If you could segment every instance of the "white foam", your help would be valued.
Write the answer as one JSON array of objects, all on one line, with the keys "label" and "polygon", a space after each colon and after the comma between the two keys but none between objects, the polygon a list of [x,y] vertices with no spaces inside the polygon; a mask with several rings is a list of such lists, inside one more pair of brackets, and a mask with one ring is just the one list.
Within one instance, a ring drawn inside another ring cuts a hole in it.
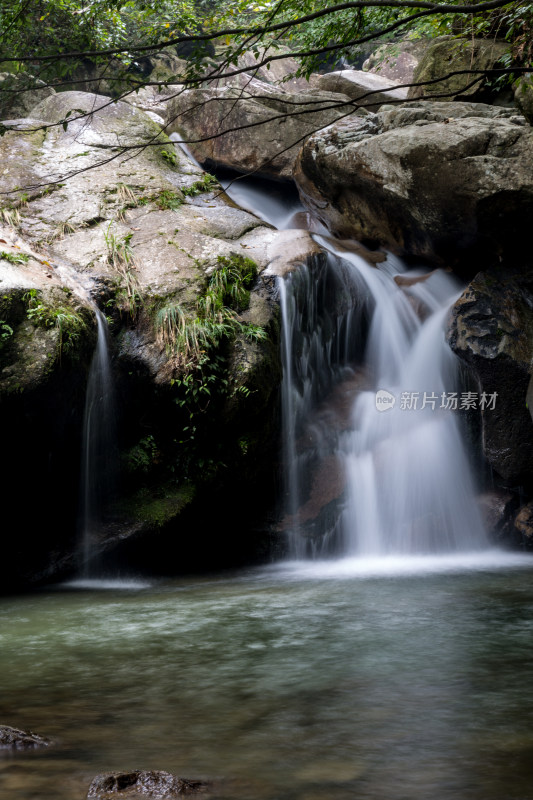
[{"label": "white foam", "polygon": [[150,588],[153,584],[143,580],[126,578],[122,579],[118,578],[78,578],[61,584],[61,588],[80,589],[96,591],[105,590],[137,590]]},{"label": "white foam", "polygon": [[350,557],[337,560],[305,561],[292,561],[280,563],[269,568],[270,573],[274,572],[283,577],[291,579],[322,579],[407,577],[421,575],[489,571],[523,568],[533,569],[533,558],[530,554],[506,552],[496,548],[483,551],[458,553],[442,555],[379,556],[373,557]]}]

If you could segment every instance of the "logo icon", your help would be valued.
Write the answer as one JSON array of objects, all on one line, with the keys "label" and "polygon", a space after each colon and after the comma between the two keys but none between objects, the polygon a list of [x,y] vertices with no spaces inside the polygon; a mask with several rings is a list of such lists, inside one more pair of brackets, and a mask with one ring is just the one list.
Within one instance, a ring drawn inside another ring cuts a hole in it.
[{"label": "logo icon", "polygon": [[393,408],[396,402],[396,397],[388,391],[381,389],[376,392],[375,403],[377,411],[385,411],[389,410]]}]

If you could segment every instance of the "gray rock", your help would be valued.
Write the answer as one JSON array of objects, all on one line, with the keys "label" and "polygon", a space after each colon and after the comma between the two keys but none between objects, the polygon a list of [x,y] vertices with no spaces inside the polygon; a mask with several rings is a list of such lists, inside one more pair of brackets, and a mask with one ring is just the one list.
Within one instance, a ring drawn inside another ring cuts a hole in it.
[{"label": "gray rock", "polygon": [[[426,50],[413,76],[413,81],[420,84],[442,78],[453,72],[459,72],[465,70],[481,70],[493,68],[498,61],[508,50],[509,46],[506,42],[490,39],[463,39],[449,36],[436,39]],[[480,92],[480,83],[469,86],[476,76],[467,74],[453,76],[435,83],[409,88],[409,98],[430,97],[442,96],[443,101],[450,101],[461,98],[474,96]]]},{"label": "gray rock", "polygon": [[514,98],[515,102],[522,113],[526,117],[530,124],[533,124],[533,75],[531,73],[522,76],[514,85]]},{"label": "gray rock", "polygon": [[6,73],[0,73],[0,119],[5,120],[28,116],[34,107],[47,97],[55,94],[55,90],[51,87],[47,86],[45,82],[31,75],[23,73],[16,74]]},{"label": "gray rock", "polygon": [[412,83],[414,72],[423,54],[432,41],[427,39],[415,40],[404,39],[400,41],[382,45],[363,63],[363,70],[377,74],[403,84]]},{"label": "gray rock", "polygon": [[393,88],[397,81],[390,78],[360,70],[343,70],[322,75],[318,81],[318,86],[321,90],[345,94],[358,103],[358,107],[370,110],[375,110],[385,103],[398,102],[407,99],[407,90]]},{"label": "gray rock", "polygon": [[180,78],[184,76],[187,70],[187,62],[171,52],[163,51],[147,57],[149,64],[149,81],[156,81],[174,83],[180,83]]},{"label": "gray rock", "polygon": [[400,105],[382,106],[379,113],[380,128],[383,132],[415,124],[420,121],[427,122],[443,122],[447,124],[453,119],[479,118],[484,119],[506,119],[516,125],[525,125],[525,120],[517,114],[516,109],[471,102],[456,102],[452,104],[443,102],[426,100],[422,102],[413,102]]},{"label": "gray rock", "polygon": [[106,773],[96,776],[91,783],[87,796],[87,800],[120,800],[120,798],[151,798],[155,800],[168,800],[185,795],[198,794],[207,791],[209,784],[203,781],[195,781],[179,778],[167,772],[162,771],[135,770],[130,772],[116,772]]},{"label": "gray rock", "polygon": [[[533,211],[533,133],[522,117],[514,116],[506,109],[459,103],[449,104],[423,103],[416,106],[383,107],[379,113],[363,118],[351,116],[309,137],[302,148],[294,173],[303,201],[327,227],[342,237],[373,240],[398,252],[447,261],[470,260],[475,252],[484,256],[520,251],[527,254],[529,247],[529,224]],[[443,115],[442,106],[449,110],[448,116]]]},{"label": "gray rock", "polygon": [[[299,63],[293,58],[289,56],[271,61],[268,66],[257,67],[257,63],[262,61],[270,55],[281,55],[285,51],[270,48],[265,51],[261,50],[257,56],[250,50],[239,57],[236,69],[247,68],[246,77],[252,77],[268,84],[280,85],[291,91],[300,91],[309,88],[308,80],[301,78],[295,78],[294,75],[299,67]],[[232,71],[231,66],[225,71]]]},{"label": "gray rock", "polygon": [[508,525],[512,518],[517,505],[517,499],[516,495],[508,491],[502,490],[493,490],[484,493],[478,497],[478,503],[484,524],[487,531],[491,534],[498,536],[505,533]]},{"label": "gray rock", "polygon": [[32,750],[38,748],[51,746],[52,741],[36,734],[8,726],[0,725],[0,749],[21,750]]},{"label": "gray rock", "polygon": [[[242,172],[253,172],[270,177],[289,179],[297,153],[305,136],[329,124],[347,111],[345,96],[311,90],[293,94],[254,80],[250,91],[228,87],[192,90],[185,92],[170,102],[168,108],[168,132],[178,132],[188,144],[195,158],[201,163],[229,167]],[[302,109],[307,112],[298,114]]]}]

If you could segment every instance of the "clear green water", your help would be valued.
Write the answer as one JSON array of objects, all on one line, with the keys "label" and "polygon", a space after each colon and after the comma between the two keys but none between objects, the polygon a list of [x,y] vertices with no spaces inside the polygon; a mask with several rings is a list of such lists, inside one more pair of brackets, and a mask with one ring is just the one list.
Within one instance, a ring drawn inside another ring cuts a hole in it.
[{"label": "clear green water", "polygon": [[186,777],[218,778],[216,797],[243,800],[527,800],[533,796],[533,561],[494,568],[489,558],[483,569],[434,563],[360,569],[354,562],[255,571],[223,578],[178,581],[135,590],[60,591],[0,600],[0,722],[30,729],[58,740],[57,746],[42,753],[0,756],[0,800],[82,800],[92,777],[102,771],[137,768],[164,769]]}]

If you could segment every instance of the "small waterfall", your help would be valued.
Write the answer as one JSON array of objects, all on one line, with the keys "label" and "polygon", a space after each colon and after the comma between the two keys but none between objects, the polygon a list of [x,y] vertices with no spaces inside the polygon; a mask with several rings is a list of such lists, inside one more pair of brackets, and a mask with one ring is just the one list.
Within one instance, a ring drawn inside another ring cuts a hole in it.
[{"label": "small waterfall", "polygon": [[284,456],[286,467],[286,514],[283,525],[289,532],[293,556],[332,552],[361,556],[405,555],[465,551],[488,545],[474,498],[474,486],[462,441],[459,415],[445,407],[453,397],[460,397],[457,360],[445,342],[443,329],[448,310],[459,294],[453,277],[439,271],[397,282],[406,268],[392,256],[376,267],[324,237],[314,237],[329,255],[325,273],[345,304],[340,310],[322,289],[325,276],[305,267],[280,283],[283,330],[283,382]]},{"label": "small waterfall", "polygon": [[268,194],[260,186],[261,181],[257,179],[236,176],[232,180],[221,179],[221,185],[234,202],[275,227],[279,230],[284,230],[300,226],[294,224],[298,217],[303,214],[303,208],[296,195],[284,186],[277,187]]},{"label": "small waterfall", "polygon": [[[441,270],[430,273],[409,271],[402,281],[405,266],[392,255],[374,266],[357,254],[355,243],[340,246],[313,223],[314,237],[324,253],[278,282],[282,320],[282,407],[284,479],[284,529],[288,533],[291,553],[298,558],[327,554],[369,556],[429,554],[480,549],[489,545],[474,499],[475,487],[462,440],[460,415],[445,407],[454,392],[460,397],[458,362],[445,341],[443,329],[447,312],[460,293],[454,278]],[[235,202],[282,230],[302,221],[303,206],[276,191],[268,198],[255,182],[248,179],[223,184]]]},{"label": "small waterfall", "polygon": [[92,577],[98,570],[98,542],[105,516],[106,507],[113,496],[116,474],[116,440],[114,391],[109,352],[107,322],[101,311],[95,307],[98,333],[96,348],[92,359],[88,378],[82,437],[82,456],[80,502],[80,552],[81,570],[83,577]]}]

